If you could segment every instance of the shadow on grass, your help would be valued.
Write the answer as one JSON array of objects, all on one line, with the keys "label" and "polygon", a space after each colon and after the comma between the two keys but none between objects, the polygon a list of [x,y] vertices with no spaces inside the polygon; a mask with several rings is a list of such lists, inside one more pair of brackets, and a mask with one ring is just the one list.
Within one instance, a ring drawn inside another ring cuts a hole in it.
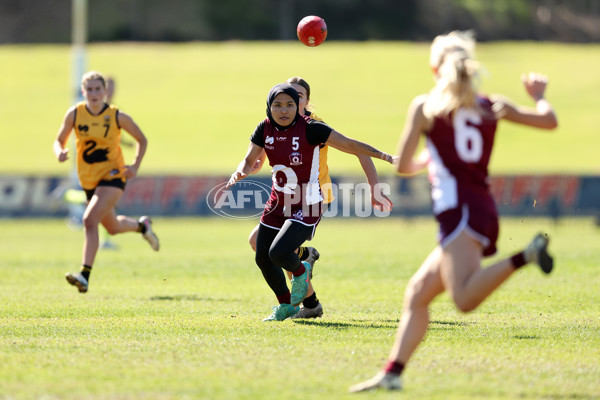
[{"label": "shadow on grass", "polygon": [[465,326],[474,325],[474,322],[456,321],[447,321],[434,320],[430,321],[430,324],[440,325],[455,326]]},{"label": "shadow on grass", "polygon": [[540,339],[540,337],[536,335],[517,335],[513,336],[513,339],[526,340],[535,340]]},{"label": "shadow on grass", "polygon": [[230,301],[230,299],[221,299],[206,297],[200,297],[196,295],[187,295],[181,294],[183,295],[167,296],[154,296],[150,297],[150,301],[200,301],[219,302],[223,302]]},{"label": "shadow on grass", "polygon": [[[543,399],[556,400],[597,400],[599,396],[582,393],[571,393],[559,394],[547,394],[542,397]],[[520,393],[518,396],[519,399],[535,398],[536,399],[540,398],[539,395],[535,394]]]},{"label": "shadow on grass", "polygon": [[[397,328],[399,321],[398,319],[389,319],[373,321],[371,320],[358,320],[352,319],[351,322],[340,322],[317,320],[292,320],[298,324],[309,325],[326,327],[340,329],[345,329],[358,327],[361,328],[384,329]],[[435,320],[430,322],[430,329],[439,330],[450,330],[458,326],[465,326],[474,325],[474,322],[450,321],[437,321]]]},{"label": "shadow on grass", "polygon": [[476,324],[474,322],[456,321],[448,321],[432,320],[430,322],[429,329],[434,330],[452,330],[458,327],[464,327]]},{"label": "shadow on grass", "polygon": [[385,329],[396,328],[398,321],[396,320],[384,320],[376,322],[370,321],[341,322],[326,321],[316,320],[302,320],[294,319],[294,323],[303,325],[307,325],[318,326],[326,328],[343,329],[356,328]]}]

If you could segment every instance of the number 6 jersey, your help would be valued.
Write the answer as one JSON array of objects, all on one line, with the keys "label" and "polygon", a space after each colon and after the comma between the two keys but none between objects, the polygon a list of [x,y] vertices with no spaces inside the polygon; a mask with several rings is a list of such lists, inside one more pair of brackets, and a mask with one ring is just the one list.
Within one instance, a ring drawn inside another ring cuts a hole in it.
[{"label": "number 6 jersey", "polygon": [[429,177],[432,187],[433,212],[436,216],[447,210],[453,209],[466,204],[476,208],[483,208],[482,199],[486,202],[490,196],[488,185],[488,166],[493,146],[497,122],[492,111],[490,99],[479,97],[479,110],[461,108],[457,110],[449,117],[436,117],[431,128],[426,134],[428,149],[431,155],[431,160],[429,164]]}]

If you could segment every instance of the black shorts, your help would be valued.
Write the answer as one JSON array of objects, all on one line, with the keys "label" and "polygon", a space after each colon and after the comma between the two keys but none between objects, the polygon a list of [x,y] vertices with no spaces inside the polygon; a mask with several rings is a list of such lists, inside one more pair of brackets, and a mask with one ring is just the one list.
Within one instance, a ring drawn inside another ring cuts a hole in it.
[{"label": "black shorts", "polygon": [[[108,180],[102,180],[98,183],[97,187],[100,186],[107,186],[121,188],[119,189],[125,190],[126,182],[124,179],[118,178],[114,178],[116,179]],[[94,194],[95,190],[95,188],[93,189],[84,189],[88,201],[90,201]]]}]

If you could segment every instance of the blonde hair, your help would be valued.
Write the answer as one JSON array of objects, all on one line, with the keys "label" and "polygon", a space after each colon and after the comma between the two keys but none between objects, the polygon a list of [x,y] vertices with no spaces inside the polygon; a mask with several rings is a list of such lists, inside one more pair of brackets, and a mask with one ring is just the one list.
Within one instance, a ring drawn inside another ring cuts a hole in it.
[{"label": "blonde hair", "polygon": [[302,78],[298,76],[296,76],[290,78],[286,80],[286,83],[291,84],[297,84],[301,86],[306,90],[307,98],[307,103],[310,99],[310,87],[308,83]]},{"label": "blonde hair", "polygon": [[424,114],[429,119],[440,116],[448,115],[459,108],[478,108],[476,87],[477,82],[479,65],[475,60],[475,39],[472,31],[454,31],[447,34],[438,36],[432,41],[430,56],[430,67],[436,71],[437,79],[435,87],[431,90],[424,104]]},{"label": "blonde hair", "polygon": [[95,80],[100,80],[104,88],[106,88],[106,81],[104,77],[100,72],[96,71],[89,71],[82,76],[82,78],[81,83],[83,87],[88,81]]}]

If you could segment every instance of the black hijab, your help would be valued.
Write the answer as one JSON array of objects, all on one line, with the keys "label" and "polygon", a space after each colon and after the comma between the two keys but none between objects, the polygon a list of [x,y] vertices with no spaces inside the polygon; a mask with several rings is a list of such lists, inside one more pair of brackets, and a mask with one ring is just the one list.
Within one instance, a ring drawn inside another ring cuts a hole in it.
[{"label": "black hijab", "polygon": [[[300,115],[299,112],[299,96],[297,91],[292,85],[288,84],[277,84],[270,90],[267,101],[267,116],[270,122],[279,130],[284,130],[294,125]],[[294,119],[290,125],[284,127],[276,123],[272,116],[270,108],[276,96],[282,93],[288,94],[293,100],[297,106],[297,110]]]}]

